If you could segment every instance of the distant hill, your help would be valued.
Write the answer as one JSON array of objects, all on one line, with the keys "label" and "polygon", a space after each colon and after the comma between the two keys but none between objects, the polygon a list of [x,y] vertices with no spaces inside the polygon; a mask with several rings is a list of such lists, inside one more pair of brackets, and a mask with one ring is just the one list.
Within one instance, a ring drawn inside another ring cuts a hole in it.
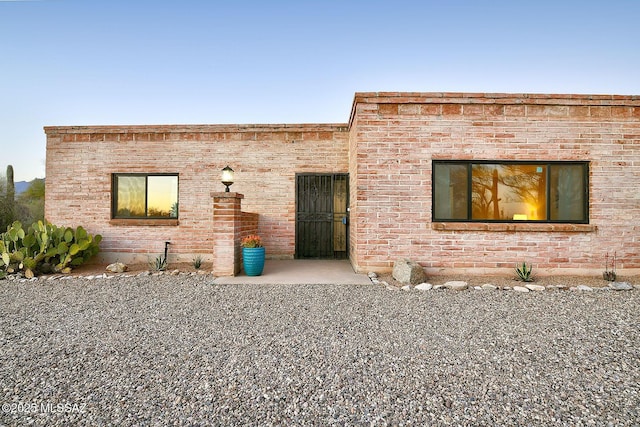
[{"label": "distant hill", "polygon": [[22,193],[27,190],[30,185],[30,182],[24,181],[18,181],[20,182],[15,182],[15,192],[16,196]]},{"label": "distant hill", "polygon": [[24,181],[14,182],[15,188],[15,194],[18,195],[25,191],[26,191],[30,184],[30,182]]},{"label": "distant hill", "polygon": [[15,195],[17,196],[26,191],[34,181],[38,180],[39,181],[44,181],[44,178],[37,178],[31,181],[19,181],[14,183],[15,191]]}]

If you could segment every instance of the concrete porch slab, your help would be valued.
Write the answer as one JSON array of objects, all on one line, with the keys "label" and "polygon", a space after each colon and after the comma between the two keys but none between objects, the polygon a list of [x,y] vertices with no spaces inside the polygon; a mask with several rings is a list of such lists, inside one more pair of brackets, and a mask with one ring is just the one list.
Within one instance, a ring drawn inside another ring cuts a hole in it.
[{"label": "concrete porch slab", "polygon": [[262,276],[246,276],[242,271],[240,275],[233,277],[218,277],[213,281],[217,284],[348,284],[371,285],[371,281],[366,274],[356,274],[348,260],[266,260]]}]

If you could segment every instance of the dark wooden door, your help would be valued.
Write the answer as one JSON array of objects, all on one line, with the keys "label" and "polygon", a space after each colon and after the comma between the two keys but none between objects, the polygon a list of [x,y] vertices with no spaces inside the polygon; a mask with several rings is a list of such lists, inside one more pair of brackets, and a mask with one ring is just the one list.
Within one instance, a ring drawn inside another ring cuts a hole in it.
[{"label": "dark wooden door", "polygon": [[324,259],[347,258],[348,230],[348,174],[296,174],[296,258],[317,258]]}]

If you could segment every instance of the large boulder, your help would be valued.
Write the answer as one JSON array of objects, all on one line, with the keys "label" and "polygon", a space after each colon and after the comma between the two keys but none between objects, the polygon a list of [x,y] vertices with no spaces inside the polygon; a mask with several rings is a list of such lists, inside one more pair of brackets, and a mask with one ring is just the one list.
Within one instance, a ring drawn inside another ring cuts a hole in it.
[{"label": "large boulder", "polygon": [[426,279],[426,274],[422,266],[415,262],[408,259],[399,259],[394,264],[392,275],[394,279],[402,283],[415,285],[424,282]]}]

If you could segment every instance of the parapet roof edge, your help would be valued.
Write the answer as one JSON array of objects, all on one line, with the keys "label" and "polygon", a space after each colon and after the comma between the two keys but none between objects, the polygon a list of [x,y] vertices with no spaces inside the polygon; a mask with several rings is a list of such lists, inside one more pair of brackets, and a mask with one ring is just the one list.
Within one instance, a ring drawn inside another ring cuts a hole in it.
[{"label": "parapet roof edge", "polygon": [[510,99],[533,100],[557,100],[561,99],[572,100],[590,100],[599,101],[603,100],[614,101],[622,101],[626,100],[635,101],[640,101],[640,95],[593,94],[533,93],[490,93],[480,92],[476,93],[470,92],[355,92],[355,99],[377,98],[408,98],[431,99],[448,99],[452,100],[457,99],[463,100],[482,99],[508,100]]},{"label": "parapet roof edge", "polygon": [[325,124],[186,124],[142,125],[99,125],[55,126],[44,126],[45,134],[68,133],[161,133],[206,132],[216,133],[229,132],[271,132],[275,131],[298,132],[318,132],[335,131],[339,132],[347,130],[348,123],[329,123]]},{"label": "parapet roof edge", "polygon": [[575,94],[514,93],[493,93],[443,92],[355,92],[348,124],[351,129],[355,113],[357,103],[453,103],[458,104],[462,103],[495,104],[532,104],[543,105],[547,104],[560,105],[593,105],[600,106],[623,105],[640,106],[640,95]]}]

